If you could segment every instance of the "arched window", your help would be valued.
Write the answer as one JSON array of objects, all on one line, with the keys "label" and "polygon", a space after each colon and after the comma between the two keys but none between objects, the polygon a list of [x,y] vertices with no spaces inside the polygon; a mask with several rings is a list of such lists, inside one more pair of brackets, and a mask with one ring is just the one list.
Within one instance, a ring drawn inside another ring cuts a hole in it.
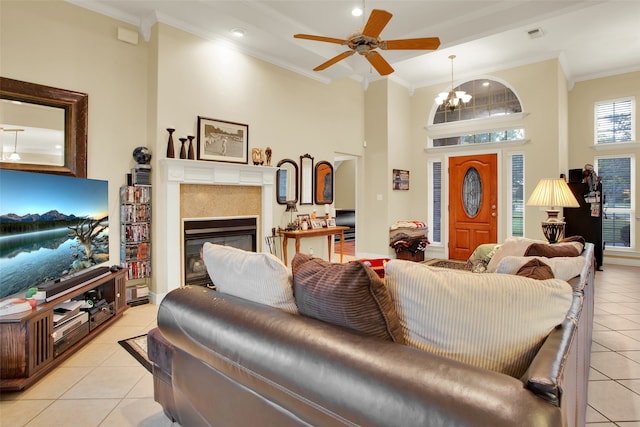
[{"label": "arched window", "polygon": [[[438,107],[433,117],[432,129],[445,125],[446,131],[441,130],[433,133],[432,140],[432,147],[438,147],[512,141],[520,141],[525,139],[524,130],[521,126],[504,127],[504,123],[499,127],[492,127],[491,122],[513,114],[521,115],[523,110],[520,101],[514,92],[504,84],[494,80],[486,79],[478,79],[461,84],[453,90],[462,90],[473,96],[469,102],[452,111],[442,107]],[[464,132],[456,131],[451,127],[446,125],[450,123],[462,123],[473,120],[476,124],[481,122],[481,126],[464,126]]]},{"label": "arched window", "polygon": [[468,103],[463,105],[452,112],[445,109],[439,108],[434,117],[433,124],[445,123],[464,120],[479,119],[518,113],[522,113],[522,107],[519,100],[513,91],[498,81],[485,79],[480,79],[467,82],[458,86],[454,91],[462,90],[471,95],[472,99]]}]

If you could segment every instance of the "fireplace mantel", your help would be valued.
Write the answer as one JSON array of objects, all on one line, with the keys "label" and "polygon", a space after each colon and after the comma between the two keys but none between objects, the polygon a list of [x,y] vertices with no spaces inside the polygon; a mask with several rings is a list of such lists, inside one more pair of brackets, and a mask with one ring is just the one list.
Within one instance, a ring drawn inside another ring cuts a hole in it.
[{"label": "fireplace mantel", "polygon": [[266,231],[273,226],[274,185],[277,168],[265,166],[178,159],[159,159],[160,173],[156,175],[159,182],[154,184],[154,216],[153,273],[156,302],[158,303],[166,293],[181,286],[181,258],[182,224],[180,216],[180,186],[184,184],[258,186],[262,187],[261,200],[260,229],[258,233],[258,241],[262,241]]},{"label": "fireplace mantel", "polygon": [[254,185],[261,186],[268,185],[273,186],[275,179],[275,171],[278,169],[274,167],[203,161],[176,159],[161,159],[160,163],[163,168],[163,178],[167,183],[190,184],[233,185]]}]

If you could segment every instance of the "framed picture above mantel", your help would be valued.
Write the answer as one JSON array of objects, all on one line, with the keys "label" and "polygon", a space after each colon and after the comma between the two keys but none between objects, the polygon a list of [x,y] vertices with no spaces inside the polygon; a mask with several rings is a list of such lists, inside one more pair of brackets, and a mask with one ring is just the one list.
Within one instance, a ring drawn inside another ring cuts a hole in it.
[{"label": "framed picture above mantel", "polygon": [[214,119],[198,116],[197,159],[202,160],[226,162],[248,164],[248,136],[249,128],[247,124],[238,123]]}]

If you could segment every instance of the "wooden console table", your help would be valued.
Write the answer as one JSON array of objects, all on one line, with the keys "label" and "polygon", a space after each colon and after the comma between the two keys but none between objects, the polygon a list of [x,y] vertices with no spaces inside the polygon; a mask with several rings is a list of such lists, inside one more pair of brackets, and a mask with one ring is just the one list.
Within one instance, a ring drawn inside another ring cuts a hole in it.
[{"label": "wooden console table", "polygon": [[283,256],[285,265],[287,265],[288,260],[287,253],[287,244],[289,238],[295,238],[295,245],[296,253],[300,253],[300,240],[303,238],[327,236],[328,248],[328,260],[331,261],[331,248],[332,236],[336,235],[340,235],[340,262],[343,262],[344,244],[344,231],[349,229],[349,227],[341,226],[337,226],[335,227],[330,227],[314,229],[293,231],[279,230],[279,232],[283,237]]}]

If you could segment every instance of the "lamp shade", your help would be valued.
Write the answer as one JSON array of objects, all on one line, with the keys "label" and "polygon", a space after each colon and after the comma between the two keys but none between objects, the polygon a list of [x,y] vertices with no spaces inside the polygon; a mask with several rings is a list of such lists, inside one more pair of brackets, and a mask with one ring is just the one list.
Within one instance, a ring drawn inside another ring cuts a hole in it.
[{"label": "lamp shade", "polygon": [[571,191],[563,178],[557,179],[544,179],[540,180],[527,202],[527,206],[544,206],[553,208],[560,207],[579,207],[580,205]]}]

